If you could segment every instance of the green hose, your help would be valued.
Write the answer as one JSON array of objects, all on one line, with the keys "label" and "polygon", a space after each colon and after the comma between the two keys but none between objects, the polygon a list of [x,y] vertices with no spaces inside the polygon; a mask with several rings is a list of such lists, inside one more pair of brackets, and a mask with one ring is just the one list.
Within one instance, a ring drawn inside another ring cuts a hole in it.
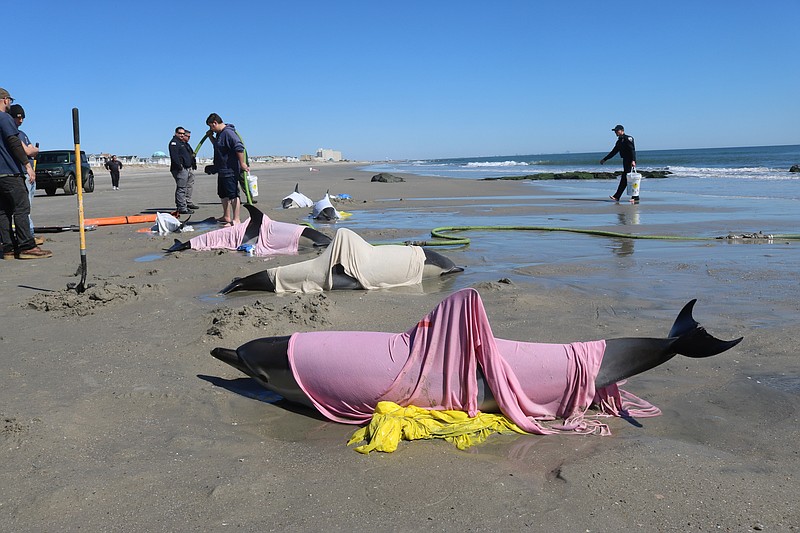
[{"label": "green hose", "polygon": [[[593,229],[585,229],[539,226],[450,226],[431,229],[431,236],[439,240],[419,241],[405,241],[406,245],[429,246],[446,246],[469,245],[471,241],[467,238],[456,237],[448,233],[478,230],[523,231],[557,231],[618,238],[646,240],[671,240],[690,241],[719,240],[723,237],[674,236],[664,235],[641,235]],[[776,234],[771,236],[771,239],[781,239],[796,240],[800,239],[800,234]],[[753,240],[770,238],[765,236],[757,238],[742,238],[742,240]]]}]

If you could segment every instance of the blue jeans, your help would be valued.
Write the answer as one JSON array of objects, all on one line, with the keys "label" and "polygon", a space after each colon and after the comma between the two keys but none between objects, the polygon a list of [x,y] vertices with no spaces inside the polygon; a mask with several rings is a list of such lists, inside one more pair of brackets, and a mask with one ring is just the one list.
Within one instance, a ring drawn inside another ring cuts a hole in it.
[{"label": "blue jeans", "polygon": [[[25,182],[28,191],[29,205],[32,206],[32,202],[36,191],[36,182],[30,182],[26,175]],[[31,216],[29,213],[30,226],[30,230],[32,235],[34,234],[34,224]]]}]

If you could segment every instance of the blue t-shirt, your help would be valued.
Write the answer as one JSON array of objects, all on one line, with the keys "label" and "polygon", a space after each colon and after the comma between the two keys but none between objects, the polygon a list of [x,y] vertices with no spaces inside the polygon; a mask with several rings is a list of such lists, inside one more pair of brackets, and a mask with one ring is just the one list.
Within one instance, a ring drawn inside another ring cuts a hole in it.
[{"label": "blue t-shirt", "polygon": [[[32,144],[29,139],[27,135],[23,130],[19,129],[18,128],[19,133],[19,137],[23,144],[23,146],[28,146]],[[28,157],[30,164],[33,165],[34,159],[34,157]]]},{"label": "blue t-shirt", "polygon": [[239,176],[241,172],[241,168],[238,159],[237,152],[244,152],[244,146],[235,130],[233,124],[227,124],[225,128],[218,134],[214,142],[214,163],[217,168],[218,175],[222,177]]},{"label": "blue t-shirt", "polygon": [[11,136],[19,136],[19,131],[13,117],[6,112],[0,112],[0,174],[19,174],[23,173],[21,167],[9,151],[6,139]]}]

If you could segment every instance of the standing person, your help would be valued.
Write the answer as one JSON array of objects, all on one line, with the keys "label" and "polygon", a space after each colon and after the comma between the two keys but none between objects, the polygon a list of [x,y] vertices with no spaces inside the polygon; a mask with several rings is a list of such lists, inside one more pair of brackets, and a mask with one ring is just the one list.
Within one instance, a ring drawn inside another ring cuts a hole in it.
[{"label": "standing person", "polygon": [[[19,133],[19,137],[32,168],[34,167],[34,161],[39,152],[39,148],[31,143],[26,133],[20,128],[25,118],[25,112],[22,106],[18,104],[14,104],[10,106],[8,113],[14,118],[18,128]],[[35,174],[32,176],[26,174],[26,178],[25,182],[28,192],[29,203],[32,210],[32,203],[36,190]],[[35,237],[34,232],[34,224],[29,213],[30,227],[31,234],[34,235],[34,244],[39,245],[44,243],[44,239]]]},{"label": "standing person", "polygon": [[178,213],[183,214],[190,214],[194,213],[193,208],[188,206],[191,195],[191,190],[189,182],[192,165],[192,154],[189,150],[188,146],[184,140],[185,136],[185,128],[179,126],[175,128],[175,134],[169,144],[169,152],[171,161],[170,170],[176,183],[175,202]]},{"label": "standing person", "polygon": [[117,160],[117,155],[112,155],[111,159],[105,163],[105,167],[110,173],[112,181],[112,190],[119,190],[120,169],[123,167],[123,164]]},{"label": "standing person", "polygon": [[[624,126],[618,124],[612,130],[617,136],[617,141],[613,149],[604,158],[599,161],[601,165],[614,156],[619,153],[623,162],[623,172],[616,193],[609,197],[618,203],[627,185],[627,175],[636,167],[636,155],[634,137],[625,134]],[[635,196],[631,198],[631,203],[638,203],[639,197]]]},{"label": "standing person", "polygon": [[188,169],[188,175],[186,193],[185,195],[187,204],[187,208],[194,210],[200,208],[192,202],[194,179],[194,172],[197,168],[196,159],[193,148],[189,142],[191,135],[191,131],[184,128],[184,134],[183,139],[191,159],[192,164]]},{"label": "standing person", "polygon": [[[34,259],[52,257],[52,252],[38,248],[30,231],[30,204],[25,183],[25,174],[36,177],[19,137],[19,132],[15,121],[8,112],[14,100],[5,88],[0,88],[0,241],[2,245],[4,259]],[[12,218],[15,228],[14,234],[11,232]]]},{"label": "standing person", "polygon": [[249,172],[249,167],[246,163],[244,155],[244,146],[235,130],[234,124],[225,124],[217,113],[213,113],[208,116],[206,123],[209,127],[208,136],[214,147],[214,163],[218,176],[218,195],[222,200],[223,216],[219,221],[225,224],[233,225],[239,223],[240,207],[238,185],[238,180],[242,171]]}]

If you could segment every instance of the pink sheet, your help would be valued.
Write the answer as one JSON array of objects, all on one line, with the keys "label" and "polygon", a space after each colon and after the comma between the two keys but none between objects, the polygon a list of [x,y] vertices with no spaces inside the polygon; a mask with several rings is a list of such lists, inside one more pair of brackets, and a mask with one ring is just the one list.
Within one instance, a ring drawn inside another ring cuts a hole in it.
[{"label": "pink sheet", "polygon": [[[264,214],[259,233],[259,239],[252,253],[257,256],[282,255],[294,255],[298,253],[299,240],[303,231],[304,227],[300,225],[274,221]],[[205,250],[222,249],[235,250],[241,245],[249,219],[240,224],[211,231],[189,239],[193,250]]]},{"label": "pink sheet", "polygon": [[464,289],[448,297],[414,327],[404,333],[348,332],[295,333],[289,341],[289,361],[298,384],[322,414],[337,422],[359,424],[369,421],[378,401],[389,400],[404,406],[411,405],[431,409],[452,409],[465,411],[473,417],[477,412],[477,370],[479,365],[503,414],[528,433],[542,434],[565,432],[610,434],[607,425],[586,417],[586,409],[595,403],[605,415],[655,416],[661,412],[657,408],[614,385],[595,391],[594,383],[605,349],[605,340],[565,344],[525,343],[494,338],[479,294],[473,289]]}]

